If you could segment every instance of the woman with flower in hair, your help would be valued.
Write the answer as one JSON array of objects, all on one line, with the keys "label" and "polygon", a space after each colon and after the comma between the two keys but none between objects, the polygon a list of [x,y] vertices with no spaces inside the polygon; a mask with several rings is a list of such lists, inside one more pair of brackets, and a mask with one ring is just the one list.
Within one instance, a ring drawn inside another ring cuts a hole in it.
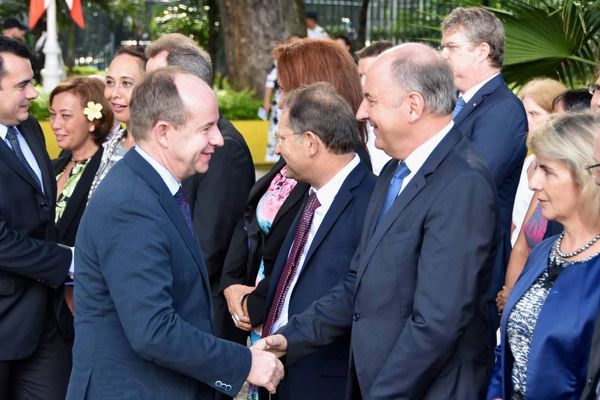
[{"label": "woman with flower in hair", "polygon": [[[63,151],[60,157],[53,161],[57,182],[57,198],[55,214],[56,232],[57,240],[66,245],[73,246],[81,217],[86,206],[89,191],[103,155],[103,143],[110,131],[113,124],[113,113],[104,97],[104,84],[95,78],[74,78],[61,83],[51,93],[49,98],[50,112],[50,123],[56,137],[57,143]],[[72,291],[67,290],[64,297],[72,310]]]}]

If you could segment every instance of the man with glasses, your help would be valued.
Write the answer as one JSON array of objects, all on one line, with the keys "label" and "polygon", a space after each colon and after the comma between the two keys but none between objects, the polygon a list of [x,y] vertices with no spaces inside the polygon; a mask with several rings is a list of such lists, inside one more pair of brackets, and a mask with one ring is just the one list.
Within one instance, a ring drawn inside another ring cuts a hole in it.
[{"label": "man with glasses", "polygon": [[479,7],[459,8],[453,10],[441,24],[442,38],[440,49],[442,56],[450,62],[454,73],[455,85],[459,93],[457,104],[452,115],[455,125],[472,144],[494,176],[498,197],[501,238],[501,242],[495,262],[493,275],[488,295],[490,315],[494,324],[498,325],[498,315],[494,300],[503,283],[505,269],[510,253],[511,215],[523,161],[526,155],[525,136],[528,130],[525,111],[521,102],[507,86],[501,74],[504,51],[504,32],[502,24],[493,14]]}]

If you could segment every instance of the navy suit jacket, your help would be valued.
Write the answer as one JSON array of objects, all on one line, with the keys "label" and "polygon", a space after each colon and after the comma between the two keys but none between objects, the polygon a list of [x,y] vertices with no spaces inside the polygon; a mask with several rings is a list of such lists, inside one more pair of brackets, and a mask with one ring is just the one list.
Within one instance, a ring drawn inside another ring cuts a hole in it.
[{"label": "navy suit jacket", "polygon": [[233,396],[238,392],[249,372],[251,361],[249,350],[243,346],[217,339],[213,334],[211,295],[205,263],[200,249],[172,195],[159,175],[135,150],[131,150],[110,172],[89,203],[82,219],[76,241],[75,312],[75,342],[73,352],[73,368],[67,398],[73,400],[87,398],[142,399],[213,399],[213,388]]},{"label": "navy suit jacket", "polygon": [[41,170],[44,193],[37,187],[35,182],[4,140],[0,140],[0,360],[14,360],[26,358],[37,348],[49,310],[53,310],[54,315],[63,334],[68,337],[72,330],[72,320],[63,298],[63,284],[67,276],[72,256],[69,249],[47,240],[53,239],[53,232],[56,191],[56,182],[50,161],[45,148],[44,137],[39,124],[30,116],[26,121],[17,126],[31,150]]},{"label": "navy suit jacket", "polygon": [[[576,265],[564,268],[552,288],[541,309],[535,328],[528,356],[527,387],[531,390],[526,393],[527,399],[535,400],[548,399],[578,399],[585,387],[588,360],[595,324],[600,308],[600,256],[584,265]],[[548,257],[556,236],[544,241],[537,245],[530,255],[524,270],[511,291],[502,316],[501,327],[501,344],[497,350],[498,355],[491,384],[488,393],[488,399],[499,398],[510,399],[512,395],[511,373],[513,362],[513,357],[507,341],[507,320],[516,303],[548,267]]]},{"label": "navy suit jacket", "polygon": [[504,281],[505,270],[510,254],[511,249],[510,240],[513,204],[520,177],[523,162],[527,152],[526,145],[526,137],[528,130],[526,114],[522,103],[507,86],[500,73],[483,86],[464,107],[454,119],[456,125],[472,145],[493,175],[498,196],[499,214],[501,233],[500,241],[501,245],[498,249],[488,300],[495,301],[496,296]]},{"label": "navy suit jacket", "polygon": [[367,210],[361,240],[345,279],[305,312],[292,318],[282,331],[288,341],[287,363],[293,363],[323,345],[330,343],[351,330],[351,377],[348,382],[347,399],[353,399],[358,389],[364,399],[477,399],[484,396],[493,352],[484,339],[490,330],[486,314],[485,292],[490,273],[489,265],[497,242],[496,197],[492,179],[487,169],[455,127],[443,139],[398,197],[386,215],[377,222],[397,161],[393,160],[386,165],[376,185]]},{"label": "navy suit jacket", "polygon": [[[367,206],[377,178],[360,162],[346,178],[323,220],[309,248],[289,303],[288,318],[301,313],[317,300],[329,292],[349,270],[351,260],[359,242]],[[344,399],[347,376],[349,349],[349,333],[332,343],[323,347],[301,361],[287,367],[285,377],[278,387],[279,400],[310,399]],[[293,242],[298,222],[298,217],[291,227],[281,249],[273,271],[267,305],[267,310],[271,307],[276,288]]]}]

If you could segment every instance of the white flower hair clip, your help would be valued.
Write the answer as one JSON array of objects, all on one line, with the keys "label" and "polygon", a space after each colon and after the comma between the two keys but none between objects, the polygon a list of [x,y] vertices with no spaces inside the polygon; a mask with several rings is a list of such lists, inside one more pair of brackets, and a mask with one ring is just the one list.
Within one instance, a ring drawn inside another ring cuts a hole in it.
[{"label": "white flower hair clip", "polygon": [[101,112],[103,108],[101,104],[93,102],[94,101],[89,101],[86,107],[83,112],[87,119],[91,122],[97,119],[101,119],[102,118],[102,114]]}]

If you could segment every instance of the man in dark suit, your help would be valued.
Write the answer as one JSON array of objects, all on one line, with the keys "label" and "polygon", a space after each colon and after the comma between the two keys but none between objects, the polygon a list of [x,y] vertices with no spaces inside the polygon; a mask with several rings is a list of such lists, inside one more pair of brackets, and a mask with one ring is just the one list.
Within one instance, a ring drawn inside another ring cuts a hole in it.
[{"label": "man in dark suit", "polygon": [[452,122],[450,114],[454,105],[454,91],[450,66],[432,49],[422,44],[405,44],[389,50],[378,57],[367,73],[363,103],[357,114],[359,119],[368,119],[376,133],[376,145],[394,157],[383,170],[373,192],[367,211],[360,243],[344,280],[302,314],[293,317],[279,334],[262,340],[257,346],[282,354],[287,348],[287,365],[295,362],[320,347],[351,331],[350,366],[347,399],[476,399],[484,396],[493,354],[484,338],[490,328],[485,315],[485,292],[490,273],[489,266],[496,243],[496,202],[493,181],[488,171]]},{"label": "man in dark suit", "polygon": [[493,175],[498,195],[501,236],[488,296],[489,313],[497,328],[499,320],[495,299],[504,282],[505,269],[511,252],[510,238],[512,226],[512,212],[514,200],[526,151],[527,118],[522,103],[507,86],[501,74],[504,52],[504,29],[498,18],[488,11],[480,7],[459,8],[453,10],[442,23],[442,56],[448,60],[454,72],[454,80],[459,96],[453,115],[454,123],[472,144]]},{"label": "man in dark suit", "polygon": [[73,354],[74,364],[67,399],[111,397],[122,399],[212,399],[216,390],[232,395],[237,393],[245,380],[273,391],[283,374],[283,366],[269,354],[216,338],[213,333],[211,294],[205,262],[194,235],[190,209],[180,183],[193,174],[205,172],[215,148],[224,144],[217,126],[218,114],[215,96],[210,87],[197,77],[168,66],[151,73],[135,88],[131,103],[131,132],[137,144],[109,174],[88,205],[78,231],[76,248],[77,270],[75,277],[76,333]]},{"label": "man in dark suit", "polygon": [[[236,224],[242,218],[249,192],[255,180],[255,170],[249,149],[243,137],[225,116],[219,116],[218,127],[224,139],[224,146],[216,150],[211,160],[211,167],[206,173],[193,175],[182,183],[188,201],[192,206],[192,218],[197,238],[205,256],[213,300],[215,334],[219,337],[245,343],[246,336],[240,330],[235,329],[223,295],[219,292],[224,261]],[[162,36],[145,49],[148,57],[147,71],[166,66],[177,66],[197,76],[210,85],[212,80],[212,67],[210,56],[191,39],[183,35],[174,33]]]},{"label": "man in dark suit", "polygon": [[72,250],[48,241],[53,228],[56,193],[56,183],[40,126],[28,113],[29,102],[38,96],[32,85],[33,73],[25,44],[0,36],[0,317],[0,399],[23,398],[64,399],[71,365],[72,319],[63,298],[63,284],[68,274],[72,259]]},{"label": "man in dark suit", "polygon": [[[312,187],[296,220],[290,229],[274,266],[267,304],[267,316],[263,331],[263,336],[286,324],[289,318],[304,311],[316,300],[327,294],[348,270],[352,256],[359,242],[366,210],[375,182],[375,177],[367,168],[354,151],[361,143],[355,117],[349,104],[327,83],[309,85],[286,95],[283,114],[280,120],[275,151],[285,159],[290,176]],[[278,389],[278,397],[282,400],[323,398],[331,400],[344,399],[350,339],[347,334],[288,368],[285,377]],[[302,231],[303,212],[307,210],[312,200],[318,201],[309,229]],[[304,231],[307,239],[300,250]]]}]

